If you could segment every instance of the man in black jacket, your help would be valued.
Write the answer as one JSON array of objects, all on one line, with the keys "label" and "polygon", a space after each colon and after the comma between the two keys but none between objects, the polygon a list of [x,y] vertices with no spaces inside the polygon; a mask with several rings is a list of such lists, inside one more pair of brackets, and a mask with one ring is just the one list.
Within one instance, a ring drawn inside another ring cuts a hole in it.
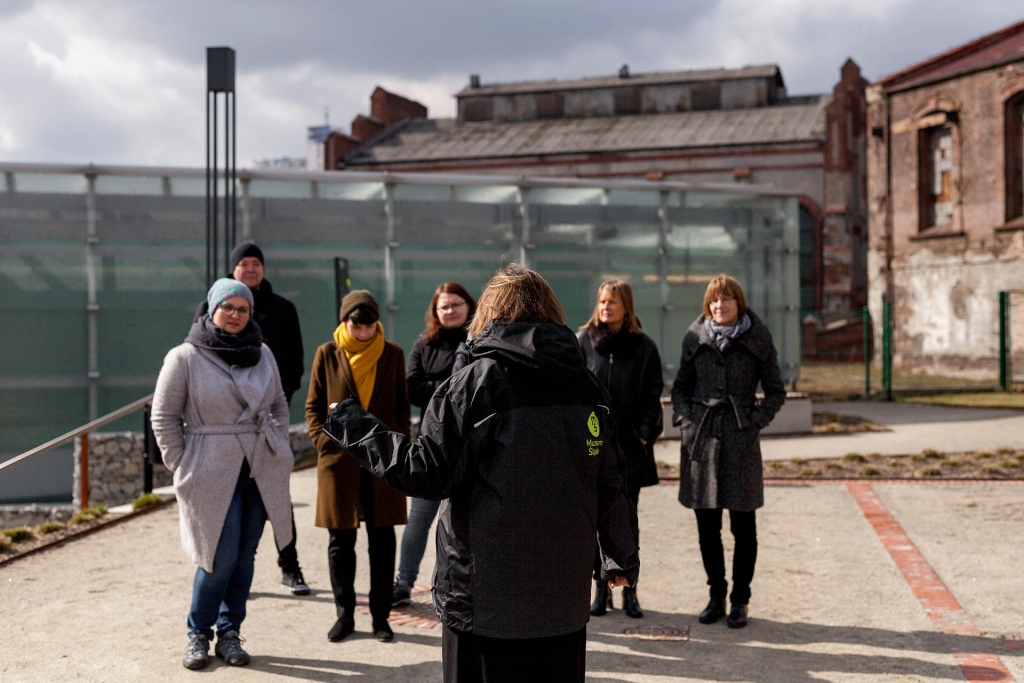
[{"label": "man in black jacket", "polygon": [[[254,299],[253,320],[258,324],[265,343],[272,351],[278,368],[284,393],[289,404],[294,393],[300,386],[304,370],[302,341],[299,321],[295,305],[284,297],[274,293],[271,284],[264,276],[265,271],[263,252],[254,242],[246,241],[237,245],[231,252],[230,262],[234,264],[232,272],[229,276],[246,284],[252,292]],[[306,584],[297,557],[294,518],[293,514],[293,539],[291,544],[279,550],[278,564],[282,571],[282,583],[296,595],[308,595],[311,591]],[[193,316],[197,319],[208,312],[208,303],[203,299]]]},{"label": "man in black jacket", "polygon": [[608,391],[585,366],[573,333],[564,324],[564,313],[546,282],[535,272],[514,264],[498,272],[482,295],[470,331],[474,362],[440,385],[426,408],[417,442],[392,431],[350,399],[340,402],[328,418],[324,431],[364,466],[406,495],[443,500],[438,525],[433,604],[444,625],[442,646],[444,681],[490,680],[500,671],[503,680],[584,681],[586,624],[589,619],[590,579],[599,538],[603,578],[615,585],[635,585],[639,572],[636,511],[624,487],[624,459],[617,445]]}]

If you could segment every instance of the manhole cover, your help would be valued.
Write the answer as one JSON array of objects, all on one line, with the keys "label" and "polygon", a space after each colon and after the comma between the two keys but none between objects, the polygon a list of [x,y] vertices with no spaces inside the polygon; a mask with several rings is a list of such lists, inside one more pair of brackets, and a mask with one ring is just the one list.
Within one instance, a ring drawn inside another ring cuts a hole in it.
[{"label": "manhole cover", "polygon": [[[430,586],[416,585],[411,592],[411,604],[399,607],[392,607],[388,621],[393,625],[397,625],[424,628],[435,628],[440,625],[433,604]],[[357,595],[356,609],[363,614],[369,614],[369,607],[368,596],[362,595]]]},{"label": "manhole cover", "polygon": [[645,640],[668,641],[689,641],[689,626],[682,629],[676,627],[651,625],[652,626],[643,626],[626,629],[623,633],[629,637]]}]

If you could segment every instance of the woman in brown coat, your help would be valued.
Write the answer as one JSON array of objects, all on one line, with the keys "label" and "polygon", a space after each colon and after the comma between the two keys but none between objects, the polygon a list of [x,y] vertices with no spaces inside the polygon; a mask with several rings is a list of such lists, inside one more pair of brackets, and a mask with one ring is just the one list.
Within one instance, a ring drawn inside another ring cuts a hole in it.
[{"label": "woman in brown coat", "polygon": [[312,366],[306,412],[310,436],[318,452],[318,492],[315,525],[329,529],[328,562],[338,619],[327,635],[332,642],[340,641],[354,631],[355,592],[353,586],[356,568],[355,541],[361,518],[366,523],[371,571],[369,600],[374,636],[383,642],[393,640],[393,633],[387,622],[390,611],[396,547],[394,525],[407,522],[405,497],[363,468],[322,431],[330,405],[349,397],[358,398],[363,407],[394,431],[409,435],[410,407],[406,385],[404,353],[399,346],[385,340],[377,302],[367,290],[355,290],[344,297],[340,313],[341,323],[334,334],[334,340],[318,347]]}]

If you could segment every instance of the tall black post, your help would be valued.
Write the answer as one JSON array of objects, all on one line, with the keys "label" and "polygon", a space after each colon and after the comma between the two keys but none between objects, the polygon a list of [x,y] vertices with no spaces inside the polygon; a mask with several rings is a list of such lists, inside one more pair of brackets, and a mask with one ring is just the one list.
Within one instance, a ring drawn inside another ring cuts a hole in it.
[{"label": "tall black post", "polygon": [[[209,47],[207,51],[206,136],[206,278],[208,287],[220,276],[231,271],[230,252],[234,248],[237,236],[237,201],[235,65],[235,51],[228,47]],[[224,168],[219,167],[218,127],[220,123],[218,113],[218,96],[220,92],[224,94],[223,140]],[[223,222],[221,220],[218,181],[222,176],[224,180]],[[218,262],[223,253],[223,271]]]}]

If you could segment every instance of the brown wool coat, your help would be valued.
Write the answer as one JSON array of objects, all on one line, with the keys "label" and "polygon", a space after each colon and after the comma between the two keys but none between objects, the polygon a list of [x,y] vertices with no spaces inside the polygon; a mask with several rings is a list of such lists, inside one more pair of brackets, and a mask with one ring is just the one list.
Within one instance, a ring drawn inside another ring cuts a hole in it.
[{"label": "brown wool coat", "polygon": [[[359,484],[360,465],[322,431],[329,409],[329,405],[357,395],[349,364],[342,349],[333,340],[318,347],[311,369],[309,389],[305,409],[311,439],[318,452],[318,490],[315,526],[333,529],[358,529],[361,520]],[[409,435],[410,407],[406,383],[404,353],[400,347],[387,341],[382,355],[378,362],[373,393],[368,411],[387,425],[390,430]],[[407,523],[406,498],[379,479],[374,477],[374,526],[392,526]]]}]

